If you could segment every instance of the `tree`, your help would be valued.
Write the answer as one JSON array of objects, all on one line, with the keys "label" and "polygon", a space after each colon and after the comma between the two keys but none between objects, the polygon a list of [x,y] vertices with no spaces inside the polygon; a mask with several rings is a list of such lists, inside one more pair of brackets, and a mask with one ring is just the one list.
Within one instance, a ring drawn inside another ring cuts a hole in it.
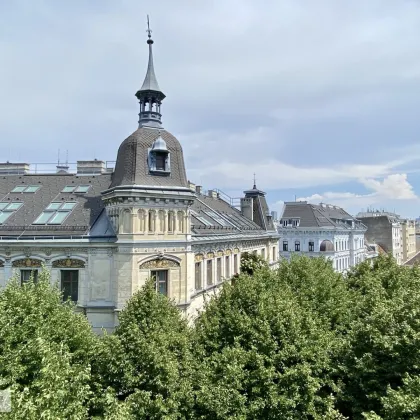
[{"label": "tree", "polygon": [[90,384],[90,364],[94,354],[97,341],[85,317],[74,312],[74,304],[62,302],[61,294],[58,288],[50,286],[50,276],[46,270],[42,270],[36,283],[31,281],[21,286],[19,279],[14,276],[0,293],[0,389],[10,388],[12,392],[12,411],[7,417],[11,419],[37,419],[41,418],[60,419],[72,418],[77,419],[86,418],[89,408],[89,400],[92,396]]},{"label": "tree", "polygon": [[[201,375],[197,393],[196,414],[198,418],[224,419],[229,418],[299,419],[312,418],[341,418],[334,408],[334,386],[329,377],[330,363],[335,344],[335,334],[310,306],[299,301],[298,294],[282,277],[286,274],[282,271],[256,270],[252,276],[240,275],[234,286],[225,285],[219,295],[210,301],[196,323],[195,342],[196,356],[200,363]],[[305,270],[310,270],[317,262],[304,260]]]},{"label": "tree", "polygon": [[[349,273],[347,280],[349,289],[353,294],[354,317],[347,332],[343,337],[346,343],[342,348],[342,353],[338,355],[337,362],[340,367],[340,379],[343,385],[337,406],[344,414],[356,419],[368,415],[386,416],[397,409],[396,401],[403,395],[409,396],[416,395],[416,381],[420,372],[420,268],[399,266],[392,257],[381,257],[371,265],[367,263],[361,264]],[[395,408],[390,408],[393,403]]]},{"label": "tree", "polygon": [[145,419],[163,419],[188,418],[194,400],[192,386],[193,362],[191,348],[190,331],[186,320],[173,303],[165,296],[156,292],[152,281],[148,281],[142,289],[133,295],[119,316],[119,324],[114,335],[104,336],[98,359],[99,365],[95,367],[100,382],[105,389],[112,389],[116,398],[124,403],[132,418]]},{"label": "tree", "polygon": [[256,254],[252,253],[245,252],[241,254],[241,256],[240,271],[249,275],[252,275],[256,270],[267,268],[268,266],[267,262],[260,256]]}]

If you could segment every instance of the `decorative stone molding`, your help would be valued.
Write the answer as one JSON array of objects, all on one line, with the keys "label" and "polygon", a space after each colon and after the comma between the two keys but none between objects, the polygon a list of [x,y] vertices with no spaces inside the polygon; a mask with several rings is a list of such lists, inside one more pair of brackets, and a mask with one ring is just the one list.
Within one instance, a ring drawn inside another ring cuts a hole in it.
[{"label": "decorative stone molding", "polygon": [[220,257],[224,255],[224,252],[221,250],[220,249],[217,253],[217,257],[218,256]]},{"label": "decorative stone molding", "polygon": [[140,265],[140,268],[143,269],[164,268],[178,268],[181,266],[178,262],[166,259],[155,259],[153,260],[144,262],[144,263]]},{"label": "decorative stone molding", "polygon": [[210,258],[208,259],[214,258],[214,253],[212,252],[208,252],[206,256],[206,258]]},{"label": "decorative stone molding", "polygon": [[85,268],[85,263],[81,260],[68,258],[66,259],[61,259],[54,261],[53,260],[52,267],[55,268]]},{"label": "decorative stone molding", "polygon": [[21,259],[13,261],[12,264],[13,267],[21,268],[32,267],[41,267],[42,263],[42,261],[37,259],[27,258],[25,259]]},{"label": "decorative stone molding", "polygon": [[225,252],[225,255],[229,256],[230,254],[231,256],[232,251],[229,249],[228,248]]},{"label": "decorative stone molding", "polygon": [[234,253],[236,254],[240,252],[239,248],[234,248]]},{"label": "decorative stone molding", "polygon": [[199,262],[203,261],[204,258],[203,254],[198,254],[196,255],[195,256],[195,262]]},{"label": "decorative stone molding", "polygon": [[0,262],[0,267],[4,267],[4,263],[1,259]]}]

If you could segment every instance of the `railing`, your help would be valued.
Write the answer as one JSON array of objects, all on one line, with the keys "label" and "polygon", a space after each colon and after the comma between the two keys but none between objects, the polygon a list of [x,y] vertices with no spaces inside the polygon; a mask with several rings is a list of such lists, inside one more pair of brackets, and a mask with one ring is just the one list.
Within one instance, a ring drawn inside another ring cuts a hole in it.
[{"label": "railing", "polygon": [[[77,174],[77,162],[55,163],[33,163],[29,164],[29,169],[21,167],[12,168],[1,168],[0,175],[19,175],[48,174],[57,173],[61,170],[57,166],[62,168],[69,167],[65,172],[73,174]],[[105,161],[105,169],[104,173],[113,172],[115,165],[116,161]],[[11,167],[14,163],[10,163]]]},{"label": "railing", "polygon": [[214,189],[219,195],[219,197],[230,205],[231,206],[240,209],[240,198],[238,197],[231,197],[220,189]]}]

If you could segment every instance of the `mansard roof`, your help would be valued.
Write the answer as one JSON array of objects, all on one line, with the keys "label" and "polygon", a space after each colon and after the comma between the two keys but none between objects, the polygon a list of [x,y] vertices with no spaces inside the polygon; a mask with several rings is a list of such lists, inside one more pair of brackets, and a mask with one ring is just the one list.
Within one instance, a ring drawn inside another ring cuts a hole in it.
[{"label": "mansard roof", "polygon": [[[131,185],[173,187],[188,188],[188,184],[186,174],[182,148],[180,142],[171,134],[167,131],[162,129],[146,128],[138,128],[138,129],[125,140],[120,145],[118,152],[115,170],[110,188],[118,186],[127,186]],[[151,148],[155,140],[161,136],[165,142],[170,155],[170,173],[166,176],[152,175],[149,170],[148,163],[148,149]]]},{"label": "mansard roof", "polygon": [[[347,229],[353,229],[356,228],[366,230],[366,228],[363,224],[340,207],[322,203],[318,205],[312,204],[305,201],[298,202],[286,202],[283,213],[282,219],[290,219],[299,218],[299,227],[303,227],[314,228],[319,227],[324,228]],[[353,221],[354,223],[354,228],[352,226]]]},{"label": "mansard roof", "polygon": [[[103,219],[104,208],[100,193],[109,186],[111,179],[111,174],[81,175],[65,173],[58,173],[54,174],[43,174],[9,175],[0,177],[0,203],[22,203],[23,205],[8,218],[0,227],[0,239],[19,236],[21,240],[27,237],[50,237],[89,236],[110,237],[115,236],[107,218]],[[42,224],[33,224],[51,202],[76,203],[76,205],[61,224],[54,225]],[[23,185],[41,187],[33,193],[15,193],[11,192],[15,187]],[[64,187],[90,185],[86,193],[63,192]]]}]

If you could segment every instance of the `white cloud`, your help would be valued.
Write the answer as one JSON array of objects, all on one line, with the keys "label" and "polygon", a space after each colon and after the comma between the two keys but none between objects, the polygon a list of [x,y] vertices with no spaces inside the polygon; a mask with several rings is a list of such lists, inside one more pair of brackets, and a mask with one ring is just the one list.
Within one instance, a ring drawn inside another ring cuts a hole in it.
[{"label": "white cloud", "polygon": [[384,198],[401,199],[413,199],[417,198],[412,186],[407,179],[407,174],[395,174],[385,177],[382,182],[374,179],[364,179],[360,182],[367,188],[372,190],[379,196]]}]

